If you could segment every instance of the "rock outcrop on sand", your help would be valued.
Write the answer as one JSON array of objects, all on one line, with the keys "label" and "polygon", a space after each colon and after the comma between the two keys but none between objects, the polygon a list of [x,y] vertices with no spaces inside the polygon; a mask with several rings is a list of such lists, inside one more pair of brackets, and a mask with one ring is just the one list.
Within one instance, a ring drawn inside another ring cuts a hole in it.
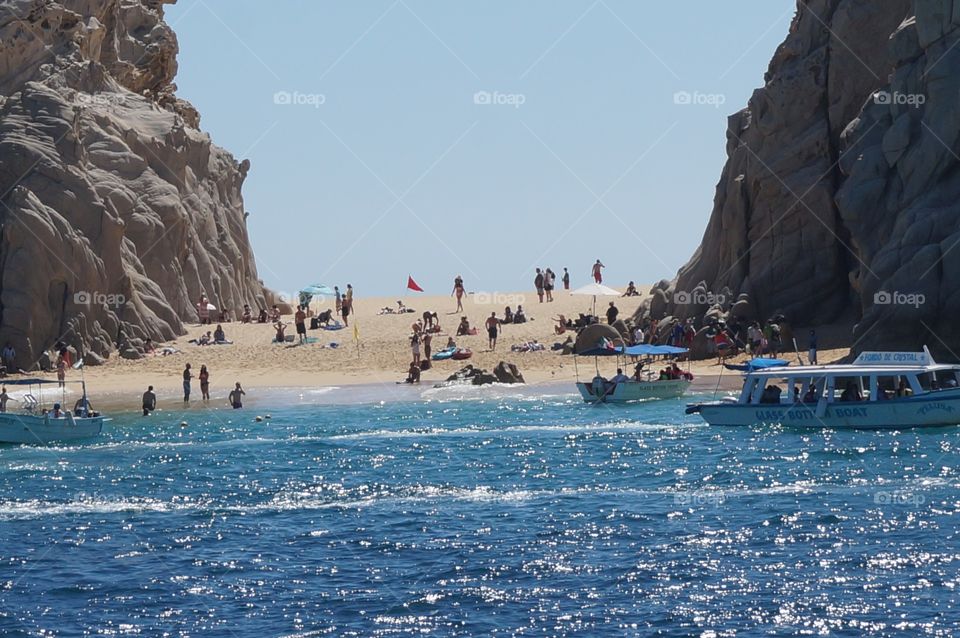
[{"label": "rock outcrop on sand", "polygon": [[175,96],[177,40],[163,19],[166,0],[6,0],[0,10],[0,342],[11,341],[18,353],[18,366],[28,368],[58,340],[76,348],[91,363],[110,355],[117,345],[131,357],[147,338],[162,342],[184,332],[182,322],[197,320],[194,305],[203,292],[215,305],[237,316],[245,303],[263,306],[264,296],[247,235],[241,188],[249,167],[215,145],[199,128],[199,115],[191,105]]},{"label": "rock outcrop on sand", "polygon": [[515,364],[500,361],[492,373],[469,364],[448,377],[445,384],[453,383],[458,384],[486,385],[495,383],[512,384],[521,384],[525,383],[523,376]]},{"label": "rock outcrop on sand", "polygon": [[925,344],[944,354],[960,347],[960,247],[960,17],[960,2],[949,0],[801,0],[786,40],[777,50],[765,78],[765,86],[755,92],[746,108],[729,118],[726,165],[717,188],[714,208],[700,247],[675,280],[658,285],[641,313],[657,317],[701,318],[710,311],[725,313],[760,320],[782,313],[798,328],[833,324],[854,330],[854,349],[893,348],[915,349]]}]

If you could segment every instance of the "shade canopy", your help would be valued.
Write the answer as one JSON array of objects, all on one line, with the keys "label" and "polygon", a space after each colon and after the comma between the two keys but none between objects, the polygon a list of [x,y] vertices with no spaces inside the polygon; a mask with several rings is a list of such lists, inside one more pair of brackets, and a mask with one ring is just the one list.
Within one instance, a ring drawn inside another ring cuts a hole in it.
[{"label": "shade canopy", "polygon": [[305,287],[299,291],[300,293],[313,296],[316,295],[335,295],[335,291],[329,286],[321,284],[312,284]]},{"label": "shade canopy", "polygon": [[724,364],[725,368],[732,370],[750,372],[748,371],[767,369],[788,366],[790,362],[782,359],[766,358],[755,358],[743,364]]},{"label": "shade canopy", "polygon": [[574,290],[570,293],[574,295],[599,296],[621,296],[620,292],[612,288],[596,283],[592,283]]}]

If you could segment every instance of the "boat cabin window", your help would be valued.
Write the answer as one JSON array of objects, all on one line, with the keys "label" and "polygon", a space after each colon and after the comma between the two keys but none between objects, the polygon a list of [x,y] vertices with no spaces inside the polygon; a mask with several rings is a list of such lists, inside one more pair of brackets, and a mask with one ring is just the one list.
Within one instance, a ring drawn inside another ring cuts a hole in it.
[{"label": "boat cabin window", "polygon": [[868,399],[869,377],[865,385],[863,377],[855,376],[839,377],[831,378],[833,391],[827,394],[831,402],[858,402]]}]

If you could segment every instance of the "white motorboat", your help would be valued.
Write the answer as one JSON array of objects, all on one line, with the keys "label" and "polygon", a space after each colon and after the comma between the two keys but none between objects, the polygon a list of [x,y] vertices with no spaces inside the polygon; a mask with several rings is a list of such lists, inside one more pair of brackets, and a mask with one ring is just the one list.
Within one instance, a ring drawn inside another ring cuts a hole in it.
[{"label": "white motorboat", "polygon": [[32,386],[44,387],[58,382],[42,379],[4,379],[0,384],[12,386],[31,386],[19,400],[20,406],[16,411],[0,412],[0,443],[27,444],[45,444],[90,438],[101,434],[104,422],[110,421],[99,413],[92,411],[83,381],[75,382],[81,385],[82,393],[73,410],[64,409],[59,403],[55,403],[52,409],[44,409],[42,399],[34,395]]},{"label": "white motorboat", "polygon": [[577,387],[586,403],[623,403],[648,400],[677,398],[683,395],[691,384],[690,380],[683,378],[667,380],[643,381],[630,380],[618,383],[611,383],[601,379],[590,383],[578,382]]},{"label": "white motorboat", "polygon": [[936,363],[925,347],[923,352],[864,352],[851,364],[750,369],[745,373],[743,386],[738,396],[688,406],[687,414],[699,414],[708,424],[736,426],[770,424],[804,428],[858,429],[900,428],[960,425],[960,365]]},{"label": "white motorboat", "polygon": [[[657,357],[675,357],[688,353],[687,349],[673,346],[660,346],[645,344],[626,346],[621,337],[612,327],[598,324],[585,328],[578,336],[574,351],[574,361],[583,356],[593,356],[596,364],[596,376],[589,382],[579,382],[579,368],[577,372],[577,388],[586,403],[626,403],[650,400],[678,398],[683,395],[692,383],[692,375],[681,371],[674,365],[662,379],[658,373],[643,369]],[[628,357],[640,361],[635,367],[635,374],[631,377],[621,374],[608,380],[600,375],[598,360],[602,357],[616,357],[619,364],[622,356],[625,363]]]}]

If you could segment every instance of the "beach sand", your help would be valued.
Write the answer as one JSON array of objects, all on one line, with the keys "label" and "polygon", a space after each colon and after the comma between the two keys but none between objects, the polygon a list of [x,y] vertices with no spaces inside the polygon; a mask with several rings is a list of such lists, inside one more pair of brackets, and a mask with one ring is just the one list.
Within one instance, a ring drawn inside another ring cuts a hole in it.
[{"label": "beach sand", "polygon": [[[242,383],[249,397],[278,388],[310,389],[361,384],[393,385],[405,378],[411,359],[409,340],[412,325],[426,310],[438,312],[443,332],[433,337],[433,352],[444,348],[448,334],[454,334],[461,315],[466,315],[480,334],[456,338],[457,346],[471,348],[474,357],[466,361],[438,361],[422,375],[421,387],[429,388],[469,363],[491,371],[501,360],[516,364],[529,384],[572,383],[576,377],[574,359],[549,350],[551,345],[568,337],[554,335],[555,316],[576,317],[593,309],[593,297],[574,296],[562,290],[554,292],[555,302],[539,304],[535,292],[465,295],[463,313],[455,312],[456,302],[452,296],[409,295],[401,299],[417,313],[397,315],[378,315],[385,306],[396,308],[397,297],[355,298],[351,327],[339,331],[308,330],[308,335],[320,341],[304,345],[272,343],[275,332],[270,324],[227,323],[222,326],[232,345],[197,346],[188,342],[216,326],[189,325],[187,334],[163,345],[179,349],[177,354],[150,356],[133,362],[113,356],[102,366],[85,368],[84,374],[90,395],[110,404],[129,402],[134,409],[147,385],[154,385],[160,406],[182,403],[182,370],[190,362],[195,376],[204,363],[211,373],[211,398],[222,404],[236,381]],[[503,326],[495,351],[490,352],[483,322],[494,310],[501,318],[506,304],[515,310],[518,303],[523,305],[529,321],[525,324]],[[632,315],[644,298],[597,297],[597,314],[602,317],[610,300],[615,302],[622,318]],[[694,362],[691,369],[705,388],[722,372],[715,360]],[[547,351],[511,353],[511,345],[534,340],[547,345]],[[820,362],[828,362],[846,355],[848,350],[821,351]],[[579,361],[581,377],[589,378],[594,374],[593,359]],[[601,372],[612,377],[614,362],[601,362]],[[725,372],[724,388],[737,379],[735,373]],[[192,400],[200,399],[199,383],[194,378]],[[290,323],[286,334],[295,334],[292,315],[282,318]],[[67,379],[78,380],[81,372],[69,370]],[[321,307],[314,303],[313,310],[333,308],[333,301]],[[355,322],[359,329],[359,348],[352,327]]]}]

